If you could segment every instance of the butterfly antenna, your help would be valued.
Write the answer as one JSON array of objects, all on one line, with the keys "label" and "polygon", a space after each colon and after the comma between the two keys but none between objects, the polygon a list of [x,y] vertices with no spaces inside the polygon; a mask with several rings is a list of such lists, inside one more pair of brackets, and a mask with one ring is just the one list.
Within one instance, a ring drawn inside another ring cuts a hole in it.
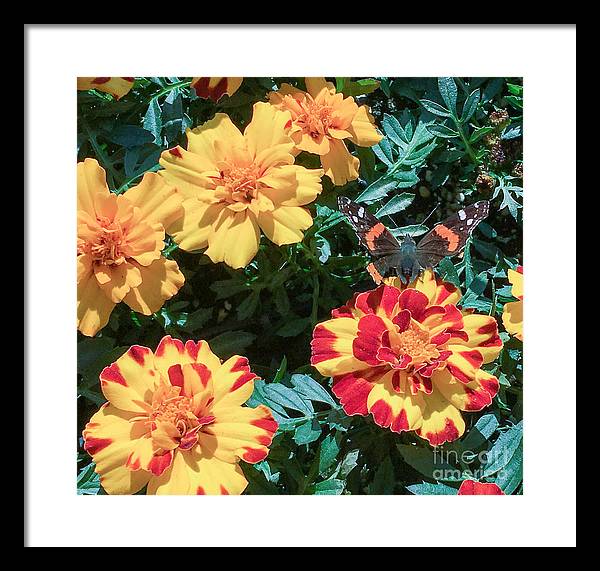
[{"label": "butterfly antenna", "polygon": [[439,206],[439,204],[434,207],[434,208],[420,224],[425,224],[438,208]]}]

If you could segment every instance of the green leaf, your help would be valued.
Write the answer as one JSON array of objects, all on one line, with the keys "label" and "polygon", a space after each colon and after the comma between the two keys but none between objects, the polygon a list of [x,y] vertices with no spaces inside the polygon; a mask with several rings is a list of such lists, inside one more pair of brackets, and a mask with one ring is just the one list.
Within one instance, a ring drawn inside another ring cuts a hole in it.
[{"label": "green leaf", "polygon": [[341,90],[336,87],[336,91],[340,91],[346,96],[352,96],[354,97],[368,94],[379,88],[380,82],[374,79],[368,78],[355,81],[350,81],[346,78],[342,78],[346,80],[343,87]]},{"label": "green leaf", "polygon": [[345,486],[345,481],[337,479],[331,479],[321,482],[317,483],[314,488],[314,495],[341,495],[344,490]]},{"label": "green leaf", "polygon": [[397,145],[401,146],[409,142],[403,129],[399,122],[396,118],[389,114],[385,113],[382,122],[383,128],[386,136],[393,142]]},{"label": "green leaf", "polygon": [[143,127],[153,135],[154,139],[154,143],[160,146],[162,141],[161,137],[162,125],[162,118],[161,109],[159,104],[157,98],[153,98],[150,102],[148,109],[144,117],[143,123]]},{"label": "green leaf", "polygon": [[430,100],[423,99],[419,101],[425,109],[431,113],[438,116],[442,117],[446,117],[448,118],[452,116],[448,109],[445,108],[439,104],[435,102]]},{"label": "green leaf", "polygon": [[77,495],[96,495],[100,492],[101,488],[99,477],[99,474],[95,473],[95,464],[92,462],[83,468],[79,473],[77,477]]},{"label": "green leaf", "polygon": [[441,260],[438,265],[438,271],[440,276],[443,280],[453,284],[457,287],[460,287],[461,283],[458,273],[455,267],[450,258],[446,257]]},{"label": "green leaf", "polygon": [[394,494],[395,480],[394,467],[389,457],[386,457],[382,464],[378,467],[373,481],[369,487],[369,494],[385,495]]},{"label": "green leaf", "polygon": [[493,446],[488,453],[488,460],[483,467],[483,476],[486,477],[498,472],[508,465],[513,457],[517,452],[522,443],[523,433],[523,421],[512,427],[500,435]]},{"label": "green leaf", "polygon": [[381,217],[385,215],[391,215],[404,210],[411,205],[414,200],[415,195],[411,193],[402,193],[394,196],[382,207],[377,211],[376,216]]},{"label": "green leaf", "polygon": [[308,375],[300,374],[293,374],[290,379],[295,391],[310,400],[325,403],[335,408],[339,407],[333,399],[323,387]]},{"label": "green leaf", "polygon": [[397,189],[397,184],[395,180],[384,176],[371,184],[356,198],[356,202],[361,202],[370,203],[381,199],[385,197],[393,190]]},{"label": "green leaf", "polygon": [[280,383],[271,383],[265,385],[263,388],[263,392],[266,397],[273,402],[283,407],[301,412],[307,415],[311,415],[315,412],[309,400],[303,399],[298,393],[286,386]]},{"label": "green leaf", "polygon": [[454,78],[450,77],[440,77],[438,80],[438,87],[441,95],[447,107],[456,117],[457,113],[457,87]]},{"label": "green leaf", "polygon": [[319,457],[319,475],[323,475],[334,465],[340,450],[339,444],[334,435],[328,434],[321,443]]},{"label": "green leaf", "polygon": [[245,331],[228,331],[213,338],[209,341],[210,347],[213,352],[223,359],[227,358],[235,354],[243,354],[248,347],[253,343],[256,338],[256,335]]},{"label": "green leaf", "polygon": [[110,141],[118,145],[129,148],[143,145],[153,141],[153,134],[144,128],[133,125],[121,125],[112,130],[111,132],[106,135]]},{"label": "green leaf", "polygon": [[296,318],[288,321],[276,330],[276,335],[283,337],[294,337],[298,335],[304,331],[310,324],[310,318]]},{"label": "green leaf", "polygon": [[455,138],[461,135],[455,130],[443,124],[431,124],[427,126],[429,132],[436,136],[444,138]]},{"label": "green leaf", "polygon": [[442,484],[435,484],[427,483],[423,482],[422,484],[418,484],[407,486],[406,489],[412,493],[416,495],[458,495],[458,489]]},{"label": "green leaf", "polygon": [[468,122],[475,112],[479,104],[481,97],[481,93],[479,89],[474,89],[476,90],[472,91],[465,102],[460,120],[464,123]]},{"label": "green leaf", "polygon": [[302,423],[296,428],[293,439],[296,444],[301,445],[309,444],[317,440],[320,436],[322,431],[319,422],[313,418]]},{"label": "green leaf", "polygon": [[486,414],[479,419],[475,425],[467,434],[461,442],[461,448],[464,450],[470,450],[474,451],[480,449],[489,439],[495,432],[499,425],[498,420],[494,414]]},{"label": "green leaf", "polygon": [[461,471],[450,465],[443,460],[440,450],[436,449],[426,448],[410,445],[398,444],[397,447],[405,462],[414,468],[429,479],[457,481],[461,479]]},{"label": "green leaf", "polygon": [[430,230],[427,226],[420,224],[414,225],[409,225],[398,228],[392,229],[390,227],[390,232],[396,237],[402,237],[408,235],[415,237],[422,235],[428,232]]}]

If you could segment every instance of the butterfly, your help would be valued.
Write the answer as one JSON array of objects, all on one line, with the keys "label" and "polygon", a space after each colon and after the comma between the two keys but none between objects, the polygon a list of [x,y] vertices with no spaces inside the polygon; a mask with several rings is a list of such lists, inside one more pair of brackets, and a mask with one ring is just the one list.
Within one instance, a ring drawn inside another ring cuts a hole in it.
[{"label": "butterfly", "polygon": [[418,243],[409,235],[402,236],[399,242],[388,228],[364,207],[343,196],[338,196],[338,207],[351,224],[361,243],[369,252],[374,259],[366,268],[376,283],[380,284],[387,275],[394,274],[405,284],[412,282],[420,274],[421,270],[435,267],[444,257],[458,255],[465,246],[467,240],[479,223],[487,217],[489,212],[489,201],[483,200],[466,207],[442,222],[435,225]]}]

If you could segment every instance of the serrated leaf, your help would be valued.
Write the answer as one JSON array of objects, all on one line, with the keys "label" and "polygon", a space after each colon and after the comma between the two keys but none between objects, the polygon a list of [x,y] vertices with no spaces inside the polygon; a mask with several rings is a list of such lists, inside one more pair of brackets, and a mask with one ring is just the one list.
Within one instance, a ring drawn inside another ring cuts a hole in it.
[{"label": "serrated leaf", "polygon": [[301,445],[309,444],[315,441],[320,437],[322,430],[319,423],[316,419],[308,419],[308,420],[300,424],[296,429],[294,433],[293,439],[296,444]]},{"label": "serrated leaf", "polygon": [[336,479],[331,479],[320,482],[315,485],[314,494],[317,495],[340,495],[344,491],[345,485],[345,481]]},{"label": "serrated leaf", "polygon": [[323,475],[332,467],[336,460],[340,450],[339,444],[334,435],[328,434],[321,443],[319,457],[319,475]]},{"label": "serrated leaf", "polygon": [[294,390],[279,383],[271,383],[265,385],[263,388],[263,394],[271,401],[283,407],[298,411],[303,413],[306,415],[311,415],[315,412],[309,400],[303,398]]},{"label": "serrated leaf", "polygon": [[412,493],[416,495],[458,495],[458,490],[449,486],[442,484],[437,484],[427,483],[423,482],[422,484],[418,484],[407,486],[406,489]]},{"label": "serrated leaf", "polygon": [[438,80],[438,86],[441,96],[449,110],[456,116],[457,112],[457,96],[458,92],[455,80],[451,77],[440,77]]},{"label": "serrated leaf", "polygon": [[148,109],[144,117],[143,123],[143,127],[153,135],[155,145],[161,145],[162,117],[161,109],[159,104],[157,98],[153,98],[150,102]]},{"label": "serrated leaf", "polygon": [[393,116],[385,113],[382,122],[385,135],[398,146],[403,146],[409,143],[409,142],[403,129],[398,120]]},{"label": "serrated leaf", "polygon": [[394,196],[382,207],[377,211],[376,216],[380,217],[387,215],[391,215],[404,210],[410,206],[414,200],[415,195],[411,193],[402,193]]},{"label": "serrated leaf", "polygon": [[336,408],[337,404],[325,389],[316,381],[307,375],[301,374],[295,374],[291,376],[290,381],[297,392],[310,400],[324,403]]},{"label": "serrated leaf", "polygon": [[431,113],[437,116],[450,118],[452,115],[448,109],[435,102],[430,100],[423,99],[419,101],[425,109]]},{"label": "serrated leaf", "polygon": [[522,442],[523,432],[522,420],[520,423],[512,427],[500,435],[488,453],[488,460],[483,467],[483,476],[487,477],[500,471],[510,462]]},{"label": "serrated leaf", "polygon": [[436,136],[444,138],[454,138],[459,137],[459,133],[455,130],[443,124],[430,124],[427,128],[429,132]]}]

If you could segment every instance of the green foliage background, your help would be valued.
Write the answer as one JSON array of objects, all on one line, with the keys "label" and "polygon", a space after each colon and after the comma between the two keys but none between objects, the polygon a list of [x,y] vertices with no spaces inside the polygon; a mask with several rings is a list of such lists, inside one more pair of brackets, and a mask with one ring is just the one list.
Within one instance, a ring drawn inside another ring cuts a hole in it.
[{"label": "green foliage background", "polygon": [[[324,192],[310,207],[315,221],[300,244],[278,247],[263,238],[257,257],[243,271],[212,263],[205,255],[185,253],[169,242],[164,253],[177,261],[187,280],[181,291],[150,318],[133,312],[124,304],[117,305],[107,326],[93,339],[78,334],[78,478],[78,494],[104,493],[82,444],[81,429],[104,400],[98,381],[99,372],[135,343],[154,348],[165,333],[183,339],[205,339],[222,359],[236,353],[248,356],[253,371],[262,377],[248,405],[268,404],[281,425],[266,460],[255,466],[240,462],[250,483],[247,494],[455,494],[463,478],[495,482],[508,494],[522,494],[522,343],[504,333],[500,317],[504,303],[514,300],[506,271],[522,263],[522,131],[523,87],[520,78],[330,78],[341,91],[368,105],[384,138],[376,147],[351,149],[361,159],[360,179],[338,188],[323,177]],[[363,202],[396,233],[409,232],[417,236],[462,206],[483,198],[492,200],[491,213],[468,244],[462,259],[444,259],[437,273],[463,290],[462,306],[497,317],[505,346],[498,360],[488,368],[500,379],[501,389],[492,406],[480,413],[466,413],[467,430],[461,440],[437,450],[411,433],[396,434],[375,425],[370,417],[346,417],[329,390],[329,382],[309,366],[311,333],[315,324],[329,318],[331,310],[344,304],[354,293],[375,287],[365,269],[368,259],[336,209],[339,193]],[[203,123],[217,112],[226,112],[240,129],[251,120],[252,105],[285,81],[304,89],[303,78],[245,78],[238,92],[217,102],[197,98],[190,86],[191,78],[137,78],[133,90],[119,101],[98,91],[78,92],[77,158],[95,157],[107,172],[109,188],[117,194],[138,183],[144,172],[158,170],[159,153],[176,145],[186,146],[185,130]],[[295,163],[318,168],[318,157],[302,153]],[[435,209],[426,227],[420,223]]]}]

